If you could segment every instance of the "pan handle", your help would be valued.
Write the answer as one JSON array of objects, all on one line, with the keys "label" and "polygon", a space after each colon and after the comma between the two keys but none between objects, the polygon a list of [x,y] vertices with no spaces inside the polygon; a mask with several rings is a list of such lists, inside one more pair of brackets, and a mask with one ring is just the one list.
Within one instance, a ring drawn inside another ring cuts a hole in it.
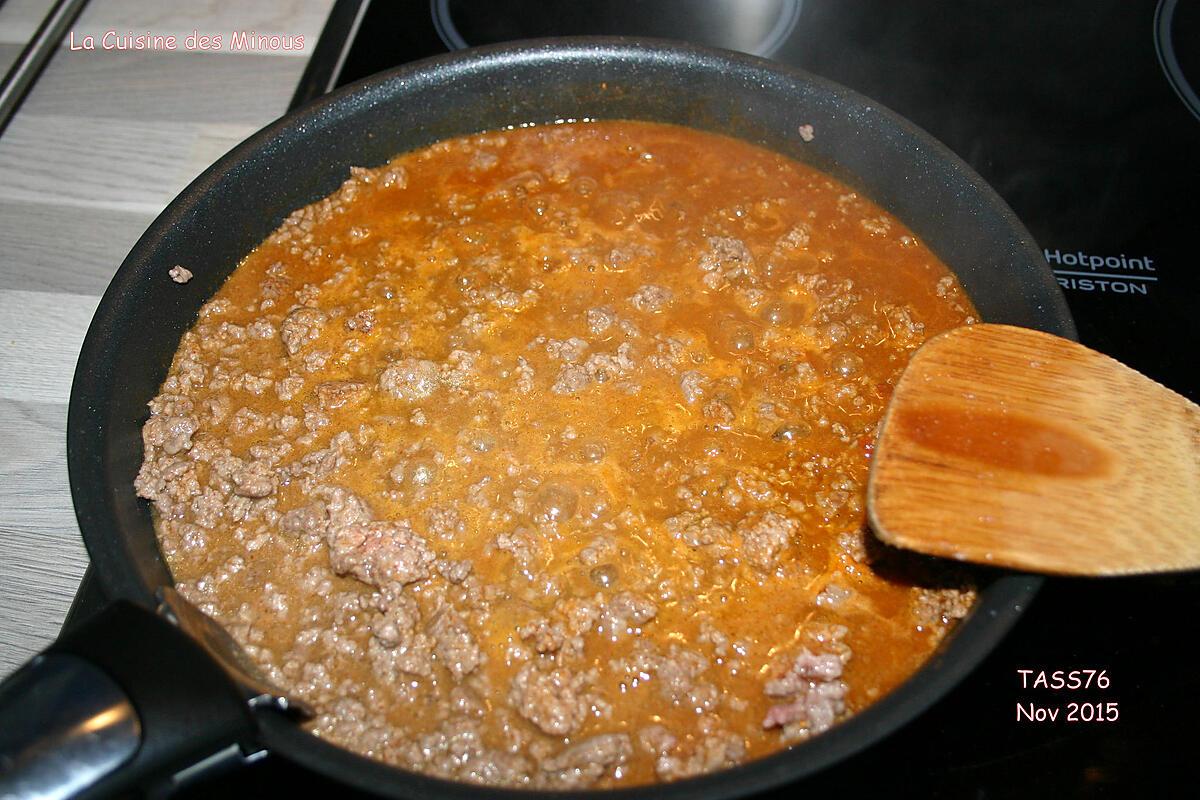
[{"label": "pan handle", "polygon": [[195,776],[241,764],[265,753],[256,743],[256,724],[244,693],[201,645],[165,618],[131,602],[118,601],[66,635],[0,685],[0,799],[105,797],[137,790],[150,796],[166,794]]}]

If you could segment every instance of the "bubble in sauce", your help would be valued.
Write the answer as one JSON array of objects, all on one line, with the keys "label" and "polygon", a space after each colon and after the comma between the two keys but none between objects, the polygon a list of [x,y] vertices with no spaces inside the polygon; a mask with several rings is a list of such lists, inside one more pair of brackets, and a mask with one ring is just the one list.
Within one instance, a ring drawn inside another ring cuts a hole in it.
[{"label": "bubble in sauce", "polygon": [[599,586],[603,588],[608,588],[615,584],[619,576],[619,572],[616,566],[612,564],[603,564],[592,569],[589,574],[590,579]]},{"label": "bubble in sauce", "polygon": [[860,372],[863,366],[863,359],[856,354],[848,352],[842,352],[835,356],[831,362],[831,366],[835,373],[843,377],[851,377]]},{"label": "bubble in sauce", "polygon": [[539,522],[563,522],[573,517],[578,510],[579,500],[578,494],[575,489],[563,481],[551,480],[542,484],[535,493],[532,504],[532,517]]},{"label": "bubble in sauce", "polygon": [[742,353],[754,349],[755,345],[755,339],[752,331],[748,328],[740,328],[731,333],[729,341],[730,349],[736,353]]},{"label": "bubble in sauce", "polygon": [[794,442],[804,438],[810,435],[812,431],[811,427],[806,423],[802,421],[796,421],[784,425],[778,428],[774,433],[772,437],[775,441],[784,442]]},{"label": "bubble in sauce", "polygon": [[849,329],[843,324],[839,322],[830,322],[823,330],[824,337],[829,344],[838,344],[846,340],[849,336]]},{"label": "bubble in sauce", "polygon": [[496,441],[494,436],[489,432],[480,430],[472,432],[467,439],[469,447],[476,452],[481,453],[485,453],[490,451],[495,447]]},{"label": "bubble in sauce", "polygon": [[605,458],[607,451],[604,445],[598,442],[586,442],[581,445],[579,451],[581,460],[588,463],[597,463],[601,461]]},{"label": "bubble in sauce", "polygon": [[584,486],[579,494],[578,511],[585,525],[601,522],[611,517],[614,513],[612,497],[602,488],[592,485]]},{"label": "bubble in sauce", "polygon": [[416,486],[427,486],[431,484],[436,480],[437,474],[437,465],[431,460],[421,459],[413,462],[409,475],[409,481]]},{"label": "bubble in sauce", "polygon": [[760,314],[760,318],[769,325],[782,326],[793,324],[798,320],[798,310],[794,305],[781,302],[775,302],[765,305]]}]

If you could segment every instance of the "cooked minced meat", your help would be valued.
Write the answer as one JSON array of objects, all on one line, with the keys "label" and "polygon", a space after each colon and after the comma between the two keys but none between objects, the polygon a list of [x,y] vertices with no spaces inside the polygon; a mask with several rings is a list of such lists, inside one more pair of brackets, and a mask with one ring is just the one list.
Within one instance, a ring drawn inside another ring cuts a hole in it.
[{"label": "cooked minced meat", "polygon": [[391,764],[459,780],[548,790],[676,780],[737,764],[823,732],[897,685],[923,661],[975,597],[963,580],[909,575],[895,553],[880,572],[864,531],[863,497],[871,442],[891,388],[914,347],[972,313],[945,267],[894,218],[827,176],[749,144],[670,126],[608,122],[525,128],[452,140],[352,174],[335,194],[293,214],[239,266],[186,334],[143,430],[145,460],[135,488],[154,504],[161,547],[184,595],[225,625],[272,679],[316,708],[313,734]]}]

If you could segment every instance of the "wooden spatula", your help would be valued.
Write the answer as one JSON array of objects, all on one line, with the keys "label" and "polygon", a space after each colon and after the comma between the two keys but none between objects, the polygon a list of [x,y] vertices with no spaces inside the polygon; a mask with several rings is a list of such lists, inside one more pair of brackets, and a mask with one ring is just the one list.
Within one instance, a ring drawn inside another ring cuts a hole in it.
[{"label": "wooden spatula", "polygon": [[868,484],[868,512],[876,534],[885,542],[933,555],[1040,572],[1077,575],[1112,575],[1200,568],[1200,407],[1113,359],[1071,341],[1036,331],[1003,325],[979,324],[953,329],[928,341],[914,356],[897,385],[882,425]]}]

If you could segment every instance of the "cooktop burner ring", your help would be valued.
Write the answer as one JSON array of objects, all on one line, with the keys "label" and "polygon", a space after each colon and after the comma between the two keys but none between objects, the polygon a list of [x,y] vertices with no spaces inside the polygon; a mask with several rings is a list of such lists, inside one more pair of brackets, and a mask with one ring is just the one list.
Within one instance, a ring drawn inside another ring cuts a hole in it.
[{"label": "cooktop burner ring", "polygon": [[1154,26],[1154,36],[1155,48],[1159,62],[1174,92],[1194,116],[1200,121],[1200,98],[1190,84],[1176,55],[1173,39],[1175,15],[1177,0],[1159,0],[1155,13]]},{"label": "cooktop burner ring", "polygon": [[[736,50],[762,57],[771,57],[787,42],[796,28],[805,0],[779,0],[774,19],[768,29],[749,48],[732,41],[700,41],[704,44]],[[490,41],[470,42],[455,21],[450,0],[430,0],[430,13],[436,33],[446,47],[452,51],[466,49],[473,46],[494,43]],[[728,8],[732,11],[743,15],[747,6],[721,0],[713,0],[714,9]],[[632,32],[620,35],[663,35]],[[582,7],[584,3],[571,3],[575,9]],[[553,8],[554,4],[548,4],[547,8]],[[738,26],[729,26],[733,30]]]}]

